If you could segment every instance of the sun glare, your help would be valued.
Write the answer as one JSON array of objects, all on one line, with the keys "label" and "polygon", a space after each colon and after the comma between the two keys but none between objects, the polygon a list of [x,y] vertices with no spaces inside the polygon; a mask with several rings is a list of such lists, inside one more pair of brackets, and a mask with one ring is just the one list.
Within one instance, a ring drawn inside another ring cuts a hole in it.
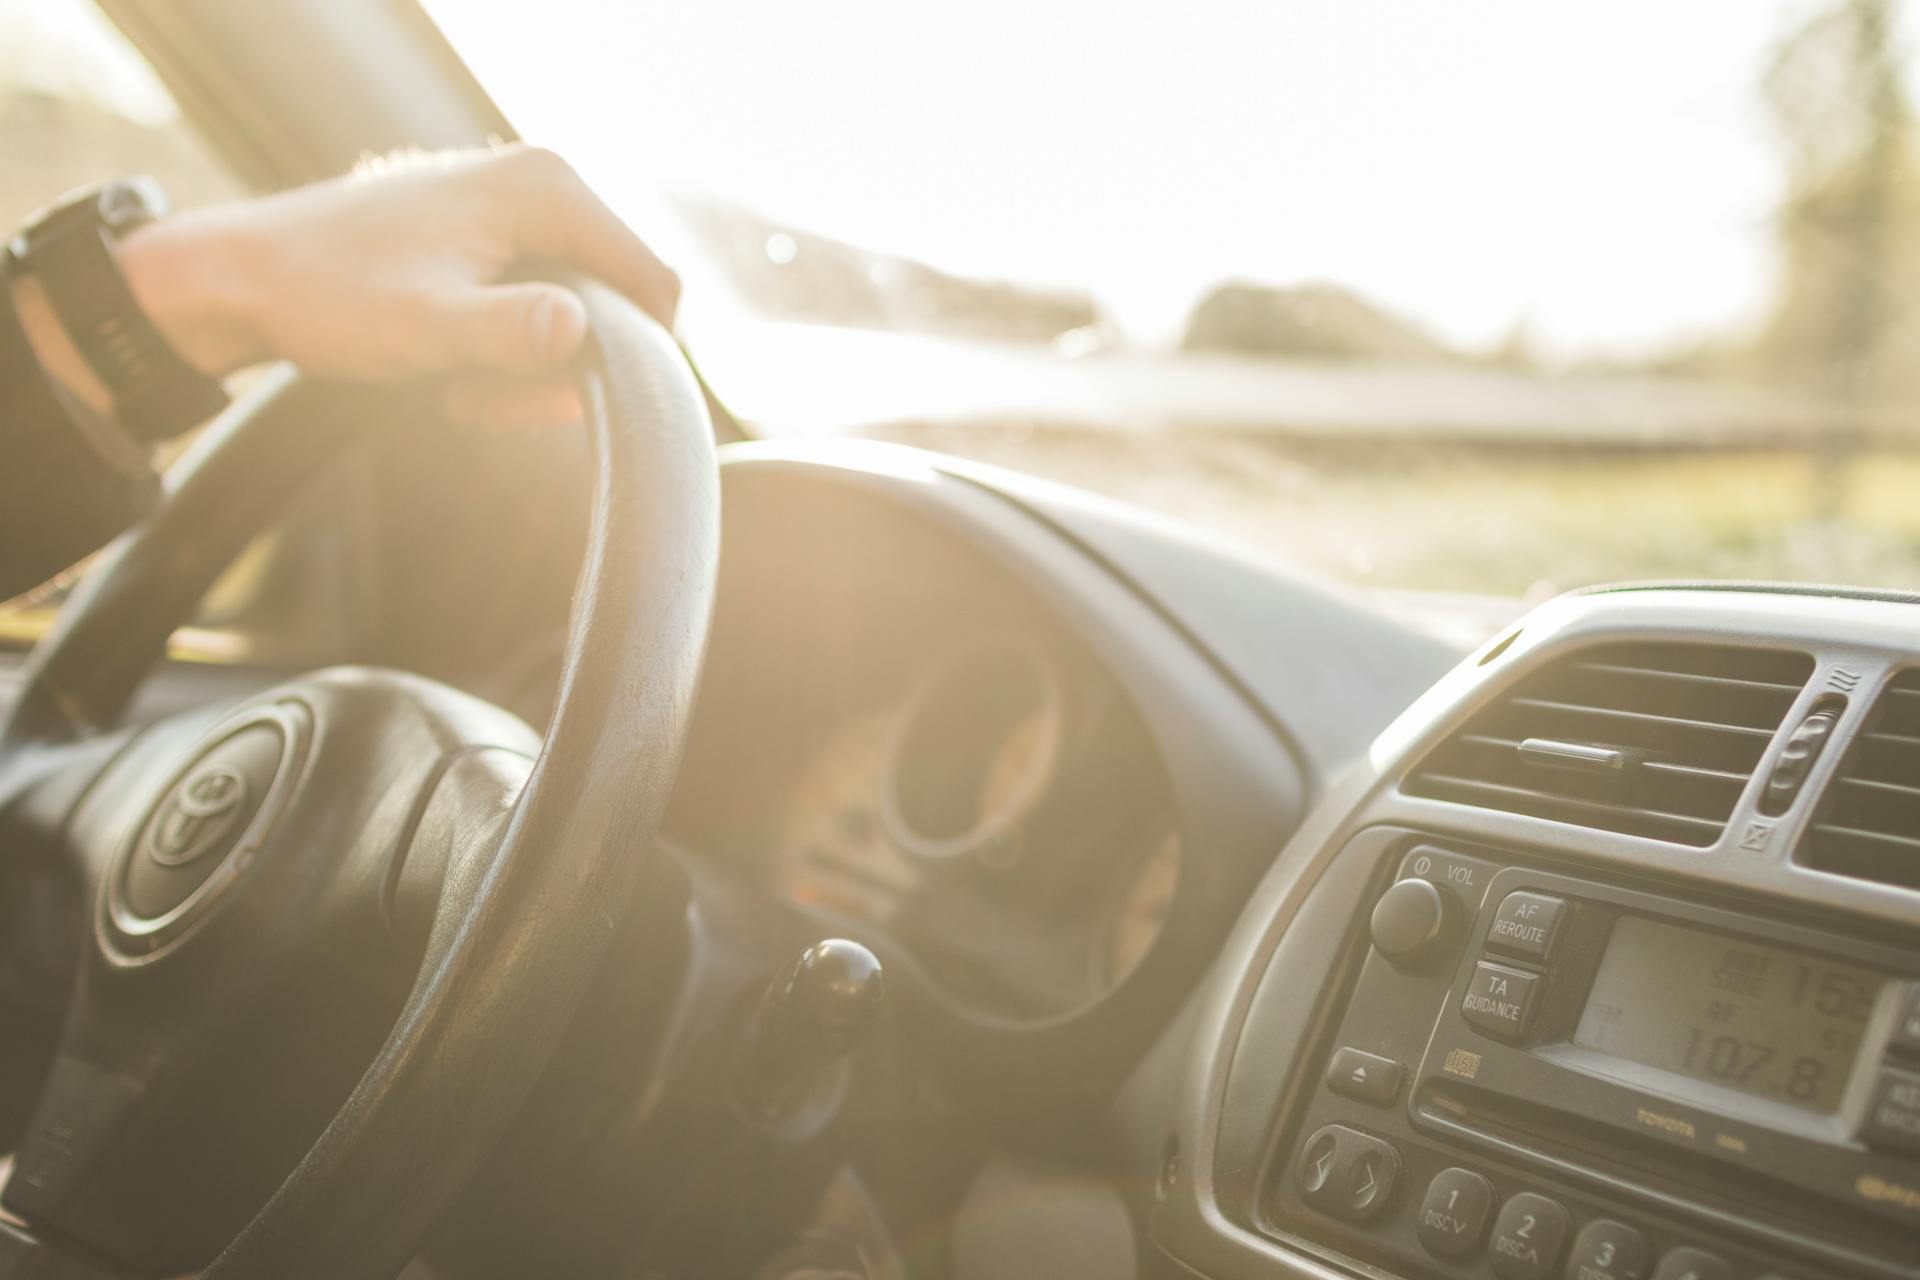
[{"label": "sun glare", "polygon": [[1334,283],[1366,293],[1456,345],[1486,349],[1522,328],[1545,355],[1632,355],[1753,320],[1772,288],[1769,230],[1781,178],[1755,88],[1767,57],[1801,0],[1546,5],[1484,0],[1438,6],[1383,0],[1316,5],[1200,0],[1178,6],[990,0],[942,9],[869,0],[807,6],[724,0],[692,5],[554,0],[541,8],[551,38],[530,46],[521,5],[433,0],[432,11],[528,137],[562,146],[644,220],[662,193],[739,203],[786,222],[967,274],[1090,288],[1131,336],[1154,342],[1174,337],[1197,297],[1223,279]]}]

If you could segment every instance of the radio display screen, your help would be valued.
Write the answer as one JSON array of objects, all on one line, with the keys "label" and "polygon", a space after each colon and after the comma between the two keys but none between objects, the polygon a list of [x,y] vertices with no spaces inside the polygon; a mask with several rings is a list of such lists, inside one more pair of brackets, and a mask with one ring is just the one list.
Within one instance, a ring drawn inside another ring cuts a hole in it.
[{"label": "radio display screen", "polygon": [[1884,979],[1863,968],[1798,951],[1637,916],[1624,916],[1616,922],[1573,1039],[1574,1043],[1617,1058],[1818,1112],[1833,1113],[1840,1103]]}]

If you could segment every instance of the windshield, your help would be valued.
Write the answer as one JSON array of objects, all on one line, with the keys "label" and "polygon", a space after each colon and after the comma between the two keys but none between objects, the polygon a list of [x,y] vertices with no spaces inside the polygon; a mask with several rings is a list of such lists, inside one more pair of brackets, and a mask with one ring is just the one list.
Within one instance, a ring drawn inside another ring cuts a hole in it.
[{"label": "windshield", "polygon": [[1056,477],[1215,528],[1267,555],[1377,587],[1521,596],[1621,578],[1706,576],[1920,585],[1920,308],[1920,185],[1915,185],[1910,16],[1890,0],[1635,0],[1583,6],[1496,2],[1194,0],[1175,6],[983,0],[942,10],[877,0],[801,5],[544,0],[531,33],[528,6],[437,0],[428,7],[525,137],[560,149],[684,271],[687,335],[720,389],[759,432],[848,432],[919,443]]}]

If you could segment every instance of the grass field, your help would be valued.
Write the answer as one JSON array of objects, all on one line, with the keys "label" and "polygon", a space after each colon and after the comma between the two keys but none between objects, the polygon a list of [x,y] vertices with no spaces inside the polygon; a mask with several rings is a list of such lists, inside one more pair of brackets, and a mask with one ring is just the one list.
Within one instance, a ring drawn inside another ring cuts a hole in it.
[{"label": "grass field", "polygon": [[1435,443],[1303,444],[1253,435],[1194,431],[1114,432],[998,425],[887,429],[888,437],[1048,476],[1199,523],[1257,552],[1362,585],[1527,596],[1621,579],[1705,577],[1796,580],[1920,588],[1920,454],[1882,451],[1827,461],[1807,452],[1580,451],[1471,449]]}]

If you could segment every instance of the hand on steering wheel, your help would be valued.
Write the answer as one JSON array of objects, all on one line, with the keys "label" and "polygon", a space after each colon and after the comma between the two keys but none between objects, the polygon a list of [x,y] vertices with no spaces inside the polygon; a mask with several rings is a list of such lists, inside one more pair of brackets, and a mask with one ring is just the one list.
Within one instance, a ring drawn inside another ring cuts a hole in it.
[{"label": "hand on steering wheel", "polygon": [[[137,229],[120,242],[116,252],[137,300],[181,356],[216,378],[267,358],[286,359],[314,376],[381,383],[444,377],[448,409],[456,419],[487,426],[577,420],[580,408],[566,371],[587,333],[587,316],[574,294],[546,280],[502,281],[508,267],[529,262],[580,272],[611,286],[670,328],[680,289],[674,273],[553,152],[518,145],[487,150],[401,155],[371,162],[355,175],[258,199],[184,212]],[[62,379],[104,409],[105,391],[51,331],[37,345]]]}]

